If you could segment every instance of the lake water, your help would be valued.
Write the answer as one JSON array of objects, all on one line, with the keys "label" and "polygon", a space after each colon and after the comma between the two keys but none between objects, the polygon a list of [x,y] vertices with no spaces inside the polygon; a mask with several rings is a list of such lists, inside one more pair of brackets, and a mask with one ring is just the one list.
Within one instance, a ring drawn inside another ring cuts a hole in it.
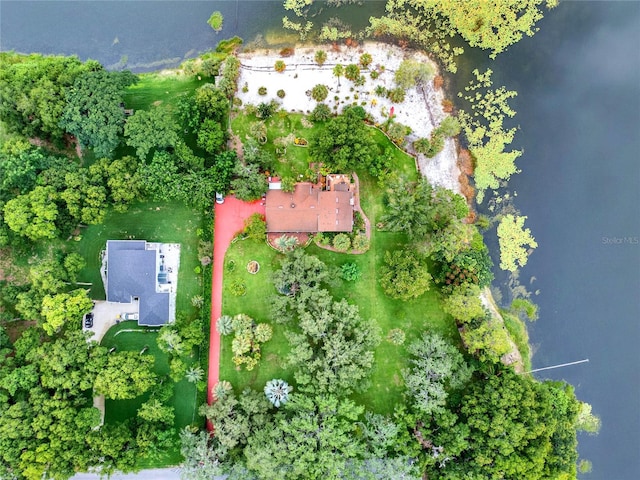
[{"label": "lake water", "polygon": [[[575,385],[578,397],[592,404],[604,423],[598,436],[580,435],[579,455],[593,461],[593,472],[585,479],[628,480],[640,479],[640,299],[640,187],[640,2],[564,2],[538,24],[541,30],[532,38],[526,38],[492,62],[477,52],[468,52],[453,83],[463,86],[476,63],[493,69],[495,83],[520,92],[512,104],[518,112],[515,122],[521,127],[514,144],[526,153],[517,161],[522,173],[513,177],[508,189],[517,191],[516,203],[540,244],[521,273],[521,280],[531,291],[541,291],[534,299],[540,308],[540,319],[529,328],[535,352],[534,368],[589,358],[590,363],[544,372],[544,378],[564,379]],[[117,65],[126,59],[128,68],[141,71],[170,67],[236,33],[248,41],[278,32],[284,11],[280,2],[254,1],[195,2],[115,1],[1,1],[0,6],[0,49],[68,54],[94,58],[106,65]],[[379,1],[360,8],[352,7],[339,13],[360,24],[384,7]],[[225,18],[223,31],[216,35],[205,22],[213,10],[220,10]],[[326,10],[321,17],[328,18],[333,12]]]}]

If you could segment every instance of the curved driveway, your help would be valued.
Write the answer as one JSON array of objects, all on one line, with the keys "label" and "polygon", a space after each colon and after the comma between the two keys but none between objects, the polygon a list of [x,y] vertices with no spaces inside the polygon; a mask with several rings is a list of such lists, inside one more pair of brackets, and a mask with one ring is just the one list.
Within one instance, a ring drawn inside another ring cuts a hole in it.
[{"label": "curved driveway", "polygon": [[231,196],[225,198],[224,204],[215,204],[214,242],[213,263],[212,294],[210,332],[209,366],[208,377],[208,404],[212,403],[213,399],[212,390],[219,380],[220,344],[220,336],[216,329],[216,320],[220,317],[222,308],[222,289],[224,258],[226,251],[234,236],[244,228],[244,221],[254,213],[265,214],[265,207],[260,200],[250,203],[241,201]]}]

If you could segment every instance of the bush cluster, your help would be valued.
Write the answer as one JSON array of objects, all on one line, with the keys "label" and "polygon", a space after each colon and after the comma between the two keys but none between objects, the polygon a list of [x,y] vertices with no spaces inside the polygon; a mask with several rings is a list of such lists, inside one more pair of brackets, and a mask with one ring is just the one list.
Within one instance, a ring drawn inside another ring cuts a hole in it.
[{"label": "bush cluster", "polygon": [[271,325],[264,323],[257,323],[250,317],[245,314],[237,314],[232,321],[232,328],[235,335],[232,341],[233,362],[238,367],[244,364],[246,369],[250,372],[257,365],[261,357],[260,345],[271,339],[273,331]]}]

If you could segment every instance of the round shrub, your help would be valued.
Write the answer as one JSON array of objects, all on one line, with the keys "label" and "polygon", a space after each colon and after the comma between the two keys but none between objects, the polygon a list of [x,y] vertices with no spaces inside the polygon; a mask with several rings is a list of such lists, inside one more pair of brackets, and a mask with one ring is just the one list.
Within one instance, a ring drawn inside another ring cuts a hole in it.
[{"label": "round shrub", "polygon": [[230,293],[235,296],[244,296],[246,293],[246,285],[242,282],[239,280],[235,280],[231,283],[230,288]]},{"label": "round shrub", "polygon": [[314,86],[311,92],[311,94],[312,98],[318,102],[322,102],[323,101],[327,98],[328,94],[328,89],[325,85],[319,84],[315,86]]},{"label": "round shrub", "polygon": [[398,87],[391,90],[387,91],[387,98],[393,102],[396,103],[402,103],[405,99],[405,94],[406,96],[405,90],[399,87]]},{"label": "round shrub", "polygon": [[342,264],[340,271],[340,277],[346,281],[354,281],[359,280],[362,274],[357,264],[353,262]]},{"label": "round shrub", "polygon": [[360,75],[360,68],[355,64],[350,64],[345,67],[344,75],[348,80],[352,81],[356,81]]},{"label": "round shrub", "polygon": [[271,325],[265,323],[261,323],[256,326],[255,331],[255,340],[260,343],[264,343],[271,339],[273,334],[273,330]]},{"label": "round shrub", "polygon": [[284,71],[286,68],[286,64],[281,60],[277,60],[274,65],[274,67],[275,71],[280,73]]},{"label": "round shrub", "polygon": [[337,251],[342,252],[346,252],[351,246],[351,241],[348,235],[344,233],[340,233],[334,237],[333,242],[333,246]]},{"label": "round shrub", "polygon": [[326,52],[322,50],[319,50],[315,52],[315,56],[314,56],[316,63],[320,66],[322,66],[325,62],[327,58],[327,56]]},{"label": "round shrub", "polygon": [[405,341],[405,332],[401,329],[397,328],[389,331],[387,337],[386,337],[389,342],[394,345],[402,345]]},{"label": "round shrub", "polygon": [[310,118],[314,121],[326,121],[332,116],[330,108],[326,104],[322,103],[318,103],[312,112]]},{"label": "round shrub", "polygon": [[264,96],[267,94],[267,88],[263,86],[261,87],[259,87],[258,92],[259,95]]},{"label": "round shrub", "polygon": [[218,332],[222,335],[227,335],[233,332],[232,316],[227,315],[223,315],[217,319],[216,324],[216,328]]},{"label": "round shrub", "polygon": [[277,96],[282,99],[283,98],[284,98],[286,94],[284,90],[283,89],[279,89],[277,92]]},{"label": "round shrub", "polygon": [[377,79],[379,77],[379,73],[375,70],[374,70],[370,72],[370,75],[371,79]]},{"label": "round shrub", "polygon": [[372,56],[368,53],[364,53],[360,56],[359,61],[359,63],[362,68],[367,68],[372,62]]},{"label": "round shrub", "polygon": [[368,250],[370,245],[369,239],[367,238],[366,234],[357,234],[352,241],[352,249],[359,252],[363,252]]}]

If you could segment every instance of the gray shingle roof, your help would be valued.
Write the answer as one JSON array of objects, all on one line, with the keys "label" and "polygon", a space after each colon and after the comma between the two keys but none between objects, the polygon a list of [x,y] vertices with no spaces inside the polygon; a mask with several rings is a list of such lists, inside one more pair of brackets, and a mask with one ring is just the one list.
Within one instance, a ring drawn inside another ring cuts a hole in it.
[{"label": "gray shingle roof", "polygon": [[110,240],[107,243],[107,301],[125,303],[131,302],[133,297],[139,297],[139,325],[156,326],[164,325],[169,320],[169,294],[156,292],[157,269],[156,271],[157,254],[156,250],[146,250],[146,241]]}]

